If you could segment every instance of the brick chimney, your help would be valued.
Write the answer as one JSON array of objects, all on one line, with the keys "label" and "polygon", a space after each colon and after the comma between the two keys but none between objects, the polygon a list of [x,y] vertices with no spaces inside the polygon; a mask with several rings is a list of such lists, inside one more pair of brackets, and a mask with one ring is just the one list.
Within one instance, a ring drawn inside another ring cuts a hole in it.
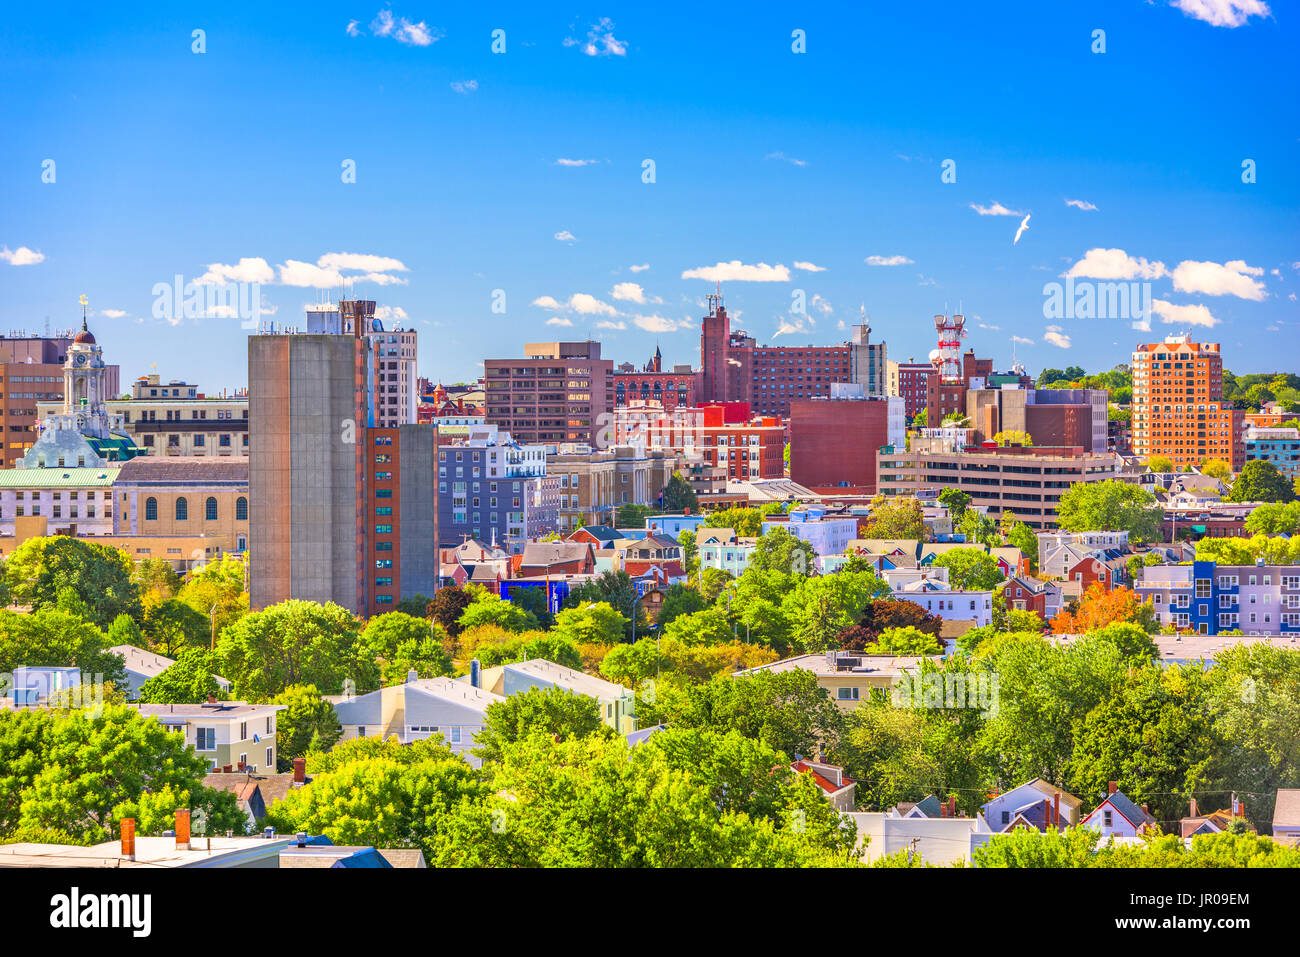
[{"label": "brick chimney", "polygon": [[293,759],[293,783],[296,785],[301,785],[305,783],[305,758],[299,757]]},{"label": "brick chimney", "polygon": [[122,859],[132,861],[136,860],[135,826],[135,818],[126,818],[121,820],[120,827],[121,836],[120,841],[120,851]]},{"label": "brick chimney", "polygon": [[1112,795],[1117,792],[1117,782],[1112,780],[1108,784],[1108,793]]},{"label": "brick chimney", "polygon": [[940,803],[940,814],[941,818],[948,818],[948,806],[946,800]]},{"label": "brick chimney", "polygon": [[950,796],[948,800],[948,817],[952,818],[956,817],[956,796]]},{"label": "brick chimney", "polygon": [[191,825],[191,813],[189,809],[176,809],[175,814],[175,832],[176,850],[181,851],[188,851],[190,847]]}]

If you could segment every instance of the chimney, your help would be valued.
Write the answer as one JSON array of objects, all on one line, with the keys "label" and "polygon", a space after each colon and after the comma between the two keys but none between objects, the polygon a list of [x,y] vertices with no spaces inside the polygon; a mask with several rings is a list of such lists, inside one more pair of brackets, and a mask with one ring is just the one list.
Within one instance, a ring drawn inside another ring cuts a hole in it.
[{"label": "chimney", "polygon": [[227,764],[223,766],[223,773],[232,773],[233,769],[233,765]]},{"label": "chimney", "polygon": [[476,658],[471,660],[470,665],[470,683],[472,687],[479,688],[481,685],[481,665],[478,659]]},{"label": "chimney", "polygon": [[408,683],[414,682],[418,680],[418,672],[414,669],[410,669],[407,673],[406,679]]},{"label": "chimney", "polygon": [[1108,784],[1108,793],[1112,795],[1117,792],[1117,782],[1112,780]]},{"label": "chimney", "polygon": [[298,785],[305,784],[305,758],[301,757],[293,758],[293,784]]},{"label": "chimney", "polygon": [[1150,814],[1148,803],[1144,803],[1140,806],[1143,812],[1148,815]]},{"label": "chimney", "polygon": [[948,817],[952,818],[956,818],[956,797],[954,795],[949,797],[948,802]]},{"label": "chimney", "polygon": [[1044,832],[1050,830],[1052,825],[1052,812],[1051,801],[1046,798],[1043,799],[1044,811],[1044,824],[1043,828]]},{"label": "chimney", "polygon": [[191,813],[189,809],[177,809],[175,813],[175,831],[176,851],[190,851]]},{"label": "chimney", "polygon": [[135,830],[135,818],[126,818],[121,820],[120,827],[121,836],[120,841],[120,851],[122,859],[130,861],[136,860]]},{"label": "chimney", "polygon": [[1244,801],[1238,801],[1236,805],[1236,810],[1237,812],[1235,816],[1243,818],[1245,817],[1244,810]]},{"label": "chimney", "polygon": [[1198,807],[1196,799],[1192,797],[1189,803],[1189,816],[1194,818],[1199,816]]},{"label": "chimney", "polygon": [[246,762],[240,761],[238,764],[238,770],[241,774],[246,771]]},{"label": "chimney", "polygon": [[940,805],[941,818],[948,818],[948,805],[945,799]]}]

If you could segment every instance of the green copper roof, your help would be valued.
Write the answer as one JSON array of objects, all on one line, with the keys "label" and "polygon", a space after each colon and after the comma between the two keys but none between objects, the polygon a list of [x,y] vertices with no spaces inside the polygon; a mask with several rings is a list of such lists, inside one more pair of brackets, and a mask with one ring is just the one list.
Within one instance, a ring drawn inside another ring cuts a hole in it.
[{"label": "green copper roof", "polygon": [[0,488],[66,488],[111,487],[120,470],[116,467],[78,467],[70,468],[49,467],[45,468],[20,468],[0,469]]}]

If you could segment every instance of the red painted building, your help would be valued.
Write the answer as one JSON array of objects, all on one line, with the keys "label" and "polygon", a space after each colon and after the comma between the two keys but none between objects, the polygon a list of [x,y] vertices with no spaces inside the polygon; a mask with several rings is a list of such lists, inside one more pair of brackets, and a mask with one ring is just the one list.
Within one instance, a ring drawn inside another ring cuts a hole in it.
[{"label": "red painted building", "polygon": [[790,405],[790,477],[793,482],[814,489],[836,486],[847,486],[874,493],[877,485],[876,455],[879,448],[888,444],[888,401],[883,399],[798,399]]}]

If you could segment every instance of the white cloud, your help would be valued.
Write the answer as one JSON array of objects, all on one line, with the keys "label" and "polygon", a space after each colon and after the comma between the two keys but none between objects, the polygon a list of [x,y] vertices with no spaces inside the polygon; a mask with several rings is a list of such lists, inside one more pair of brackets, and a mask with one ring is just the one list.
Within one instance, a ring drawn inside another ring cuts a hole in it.
[{"label": "white cloud", "polygon": [[642,315],[636,315],[632,319],[635,325],[642,330],[660,333],[668,333],[684,328],[691,328],[693,324],[690,320],[676,320],[657,315],[646,316]]},{"label": "white cloud", "polygon": [[567,242],[571,243],[576,242],[576,238],[569,230],[562,230],[554,233],[554,238],[558,241]]},{"label": "white cloud", "polygon": [[648,263],[647,264],[633,265],[629,267],[630,271],[634,273],[637,273],[648,270],[650,267]]},{"label": "white cloud", "polygon": [[375,318],[382,320],[403,320],[409,317],[403,307],[395,306],[377,306],[375,310]]},{"label": "white cloud", "polygon": [[595,328],[605,330],[626,330],[626,324],[622,321],[601,320],[595,323]]},{"label": "white cloud", "polygon": [[914,261],[909,258],[902,255],[880,256],[882,255],[870,255],[864,261],[866,264],[874,266],[894,266],[908,264],[913,264]]},{"label": "white cloud", "polygon": [[826,299],[819,294],[814,294],[811,301],[811,305],[825,316],[833,312],[833,307]]},{"label": "white cloud", "polygon": [[381,37],[390,37],[405,45],[424,47],[428,46],[442,38],[443,34],[430,28],[424,21],[413,22],[404,17],[395,18],[390,10],[384,9],[379,12],[370,26],[374,35]]},{"label": "white cloud", "polygon": [[758,282],[786,282],[790,280],[790,274],[788,268],[780,264],[773,266],[762,263],[747,265],[737,260],[729,262],[719,262],[714,266],[699,267],[684,271],[681,275],[682,279],[701,279],[717,282],[751,281]]},{"label": "white cloud", "polygon": [[1213,327],[1221,321],[1212,315],[1206,306],[1199,304],[1178,305],[1159,299],[1152,299],[1151,310],[1160,317],[1163,323],[1190,326]]},{"label": "white cloud", "polygon": [[450,83],[451,90],[459,94],[465,94],[473,92],[477,90],[479,85],[477,79],[471,79],[463,81],[454,81]]},{"label": "white cloud", "polygon": [[315,264],[289,259],[283,264],[279,265],[279,282],[284,285],[297,287],[332,288],[341,284],[342,276],[338,271],[321,268]]},{"label": "white cloud", "polygon": [[1071,345],[1071,340],[1069,336],[1063,333],[1061,326],[1047,326],[1043,335],[1044,341],[1063,349],[1068,349]]},{"label": "white cloud", "polygon": [[975,203],[970,204],[970,208],[976,211],[979,215],[984,216],[992,215],[999,216],[1019,216],[1023,214],[1023,211],[1014,210],[1002,205],[1000,202],[994,201],[990,206],[981,206]]},{"label": "white cloud", "polygon": [[1081,199],[1066,199],[1064,204],[1086,211],[1097,211],[1098,207],[1092,203]]},{"label": "white cloud", "polygon": [[615,285],[610,294],[615,300],[645,303],[646,299],[642,288],[639,284],[631,282],[623,282]]},{"label": "white cloud", "polygon": [[579,46],[583,54],[589,56],[625,56],[627,51],[627,43],[614,37],[613,33],[615,25],[609,17],[603,17],[589,29],[585,42],[571,37],[562,41],[565,47]]},{"label": "white cloud", "polygon": [[126,311],[115,309],[105,309],[100,311],[102,315],[111,318],[120,318],[128,314]]},{"label": "white cloud", "polygon": [[324,269],[349,270],[359,270],[370,272],[409,271],[403,262],[394,258],[367,254],[341,253],[326,253],[317,260],[317,265]]},{"label": "white cloud", "polygon": [[559,317],[552,317],[546,320],[546,325],[551,326],[569,327],[573,326],[573,321],[567,318]]},{"label": "white cloud", "polygon": [[1157,261],[1149,261],[1144,258],[1129,256],[1124,250],[1116,248],[1095,248],[1087,250],[1082,259],[1075,263],[1064,275],[1068,276],[1099,279],[1154,279],[1169,275],[1164,263]]},{"label": "white cloud", "polygon": [[557,310],[562,308],[560,303],[551,296],[542,296],[532,301],[531,305],[550,310]]},{"label": "white cloud", "polygon": [[809,331],[803,320],[799,319],[792,322],[787,318],[782,317],[779,321],[778,328],[773,334],[773,338],[783,335]]},{"label": "white cloud", "polygon": [[1012,335],[1011,340],[1013,343],[1033,345],[1035,340],[1029,338],[1016,335]]},{"label": "white cloud", "polygon": [[12,251],[7,247],[0,247],[0,260],[7,262],[11,265],[18,266],[37,264],[45,260],[45,255],[24,246]]},{"label": "white cloud", "polygon": [[269,283],[274,281],[275,275],[273,270],[263,257],[241,257],[237,264],[229,265],[218,263],[208,264],[207,271],[194,282],[198,284],[224,284],[230,282]]},{"label": "white cloud", "polygon": [[563,158],[556,158],[554,165],[569,167],[583,167],[601,162],[595,159],[583,159]]},{"label": "white cloud", "polygon": [[765,160],[778,160],[786,162],[799,167],[807,167],[807,161],[785,155],[783,152],[776,152],[765,155]]},{"label": "white cloud", "polygon": [[347,35],[355,37],[361,35],[362,32],[360,28],[359,21],[355,20],[351,20],[348,24],[346,31]]},{"label": "white cloud", "polygon": [[575,293],[570,298],[567,305],[571,309],[583,315],[602,315],[613,316],[618,314],[615,308],[591,295],[584,293]]},{"label": "white cloud", "polygon": [[792,264],[795,269],[811,272],[819,272],[826,271],[826,267],[822,267],[806,261],[794,261]]},{"label": "white cloud", "polygon": [[1017,244],[1023,233],[1027,230],[1031,215],[1032,214],[1026,214],[1015,234],[1013,241],[1013,245]]},{"label": "white cloud", "polygon": [[1259,0],[1172,0],[1171,6],[1182,11],[1185,15],[1208,23],[1214,26],[1234,28],[1244,25],[1251,16],[1270,17],[1271,12],[1267,4]]},{"label": "white cloud", "polygon": [[1180,262],[1173,272],[1174,288],[1180,292],[1213,295],[1231,295],[1254,301],[1263,301],[1266,297],[1265,284],[1249,277],[1264,275],[1263,267],[1250,267],[1242,259],[1221,264],[1187,260]]},{"label": "white cloud", "polygon": [[978,328],[984,329],[992,331],[1001,331],[1000,326],[991,324],[986,324],[982,322],[977,323]]}]

